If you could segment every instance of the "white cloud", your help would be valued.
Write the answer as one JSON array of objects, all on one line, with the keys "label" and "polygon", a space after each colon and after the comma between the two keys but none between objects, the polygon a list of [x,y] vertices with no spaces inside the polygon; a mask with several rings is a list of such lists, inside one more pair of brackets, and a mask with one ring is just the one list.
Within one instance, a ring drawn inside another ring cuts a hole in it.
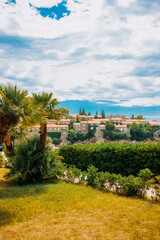
[{"label": "white cloud", "polygon": [[152,98],[147,98],[143,97],[145,98],[137,98],[131,99],[127,101],[124,101],[123,103],[123,101],[118,104],[117,105],[125,107],[140,106],[148,107],[151,106],[159,106],[160,104],[160,97]]},{"label": "white cloud", "polygon": [[[105,0],[79,0],[77,4],[74,0],[68,0],[67,7],[71,12],[70,16],[66,16],[58,21],[48,17],[44,18],[33,8],[29,7],[29,1],[33,6],[49,8],[63,1],[61,0],[17,0],[17,4],[13,5],[6,5],[3,0],[0,10],[0,33],[5,36],[16,36],[13,41],[2,43],[0,39],[0,73],[1,75],[0,82],[8,80],[21,82],[23,86],[28,87],[31,91],[43,89],[47,91],[54,91],[60,100],[69,99],[125,100],[129,100],[118,104],[129,106],[137,104],[147,106],[159,104],[158,92],[160,92],[158,67],[160,70],[159,50],[160,42],[159,38],[160,34],[160,12],[154,8],[151,13],[139,7],[139,0],[118,0],[110,4]],[[19,39],[27,43],[20,49],[13,44]]]},{"label": "white cloud", "polygon": [[29,0],[29,3],[36,7],[46,8],[50,8],[54,6],[56,6],[64,0]]}]

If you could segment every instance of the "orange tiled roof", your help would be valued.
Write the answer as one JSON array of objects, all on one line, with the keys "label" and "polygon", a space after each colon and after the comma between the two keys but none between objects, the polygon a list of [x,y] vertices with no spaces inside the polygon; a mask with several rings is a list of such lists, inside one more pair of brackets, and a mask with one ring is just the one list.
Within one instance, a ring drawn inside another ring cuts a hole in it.
[{"label": "orange tiled roof", "polygon": [[160,123],[158,121],[154,120],[149,120],[151,121],[148,121],[151,126],[160,126]]},{"label": "orange tiled roof", "polygon": [[80,126],[80,123],[75,123],[72,125],[76,126]]},{"label": "orange tiled roof", "polygon": [[50,124],[46,126],[48,127],[46,128],[60,128],[67,127],[68,129],[68,125],[58,125],[54,124]]},{"label": "orange tiled roof", "polygon": [[127,125],[115,125],[115,128],[127,128]]}]

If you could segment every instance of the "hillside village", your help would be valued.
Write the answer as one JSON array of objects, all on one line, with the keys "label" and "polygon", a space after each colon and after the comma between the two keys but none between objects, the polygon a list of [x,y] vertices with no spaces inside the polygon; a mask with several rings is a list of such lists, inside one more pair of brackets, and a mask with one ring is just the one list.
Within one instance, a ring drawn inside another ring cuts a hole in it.
[{"label": "hillside village", "polygon": [[[106,124],[110,122],[114,124],[116,130],[118,130],[122,133],[126,134],[130,134],[130,130],[129,126],[134,123],[139,124],[150,124],[150,126],[155,126],[160,127],[160,123],[158,121],[154,120],[148,121],[148,122],[144,119],[130,119],[125,116],[126,115],[119,116],[121,115],[110,115],[106,118],[102,118],[102,115],[90,115],[74,114],[70,114],[66,117],[64,117],[59,120],[49,120],[47,123],[47,132],[50,133],[60,133],[62,141],[65,142],[67,138],[69,129],[73,129],[79,131],[84,134],[85,134],[90,130],[96,130],[95,136],[97,137],[97,140],[101,140],[103,137],[102,131],[106,129]],[[31,134],[39,133],[40,126],[36,125],[30,129]]]}]

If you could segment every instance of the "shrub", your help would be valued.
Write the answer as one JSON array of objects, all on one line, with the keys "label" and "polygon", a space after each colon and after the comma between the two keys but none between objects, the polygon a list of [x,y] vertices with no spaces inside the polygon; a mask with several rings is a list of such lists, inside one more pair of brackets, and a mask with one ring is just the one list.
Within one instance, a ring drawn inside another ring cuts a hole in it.
[{"label": "shrub", "polygon": [[65,169],[64,177],[63,179],[67,182],[82,183],[86,182],[85,181],[86,173],[81,171],[81,170],[77,168],[74,166],[70,166],[70,167]]},{"label": "shrub", "polygon": [[72,130],[69,130],[67,140],[71,142],[72,143],[74,143],[78,141],[83,141],[91,138],[94,137],[95,132],[94,128],[93,130],[89,130],[86,134],[74,129],[70,129]]},{"label": "shrub", "polygon": [[51,177],[56,177],[57,172],[56,167],[56,163],[61,160],[60,159],[57,154],[53,151],[49,141],[47,141],[45,148],[45,154],[43,155],[41,154],[40,141],[38,136],[33,136],[33,137],[18,145],[16,154],[15,156],[10,158],[11,164],[11,171],[7,176],[7,177],[11,177],[15,176],[17,177],[17,181],[19,184],[23,184],[42,181],[41,180],[46,176]]},{"label": "shrub", "polygon": [[4,163],[4,158],[1,152],[0,153],[0,168],[3,167]]},{"label": "shrub", "polygon": [[117,174],[121,174],[124,176],[133,175],[137,175],[141,169],[148,168],[156,175],[160,175],[160,144],[156,143],[138,143],[134,144],[128,143],[104,143],[100,144],[96,144],[80,145],[73,146],[75,145],[60,147],[59,154],[64,157],[63,162],[68,165],[73,165],[85,172],[89,166],[92,165],[99,169],[99,171],[113,173]]},{"label": "shrub", "polygon": [[56,138],[60,139],[61,135],[61,132],[48,132],[47,135],[52,139]]},{"label": "shrub", "polygon": [[91,166],[88,167],[87,172],[87,178],[86,182],[87,180],[87,185],[89,185],[93,187],[96,187],[97,185],[96,181],[97,177],[98,168],[95,167],[91,165]]},{"label": "shrub", "polygon": [[143,181],[146,181],[151,179],[153,175],[154,174],[150,171],[151,170],[147,168],[145,169],[140,170],[139,174],[137,175],[141,178],[142,178]]},{"label": "shrub", "polygon": [[[120,174],[111,174],[107,172],[98,172],[97,168],[91,165],[87,170],[87,172],[83,172],[79,169],[78,169],[74,166],[72,166],[66,169],[63,179],[68,182],[78,183],[82,183],[86,182],[88,186],[89,185],[93,187],[96,187],[102,190],[107,190],[113,192],[115,192],[121,195],[128,196],[134,196],[145,197],[146,191],[151,186],[150,182],[147,178],[143,179],[143,175],[139,174],[142,177],[135,177],[132,175],[127,176],[129,177],[124,177]],[[156,201],[159,197],[160,191],[160,187],[156,184],[154,188],[156,192],[156,196],[155,199]],[[147,172],[148,170],[147,168],[140,172]]]},{"label": "shrub", "polygon": [[63,141],[61,139],[57,138],[53,138],[52,141],[53,144],[57,145],[61,143]]}]

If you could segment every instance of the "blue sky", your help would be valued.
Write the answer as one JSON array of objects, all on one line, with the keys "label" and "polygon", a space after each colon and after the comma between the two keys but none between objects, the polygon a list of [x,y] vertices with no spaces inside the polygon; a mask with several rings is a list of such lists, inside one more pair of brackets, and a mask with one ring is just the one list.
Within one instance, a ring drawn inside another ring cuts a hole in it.
[{"label": "blue sky", "polygon": [[96,102],[98,105],[104,101],[113,101],[117,106],[126,107],[140,106],[138,107],[149,107],[160,106],[160,0],[154,0],[75,0],[1,0],[0,5],[0,83],[15,82],[32,92],[43,91],[52,91],[57,98],[61,101],[70,100],[86,100]]}]

